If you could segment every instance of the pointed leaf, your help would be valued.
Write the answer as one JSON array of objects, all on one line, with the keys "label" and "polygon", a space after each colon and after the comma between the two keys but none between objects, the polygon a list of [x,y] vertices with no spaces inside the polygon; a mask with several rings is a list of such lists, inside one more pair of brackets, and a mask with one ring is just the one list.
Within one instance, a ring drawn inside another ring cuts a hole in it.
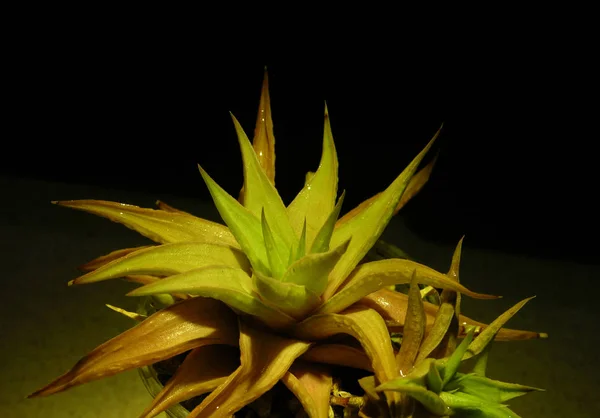
[{"label": "pointed leaf", "polygon": [[265,69],[259,105],[253,140],[253,147],[259,163],[261,167],[272,184],[275,184],[275,141],[270,101],[268,75]]},{"label": "pointed leaf", "polygon": [[302,285],[281,281],[255,273],[253,277],[255,288],[262,299],[278,309],[296,319],[303,319],[307,314],[315,309],[320,302],[320,298]]},{"label": "pointed leaf", "polygon": [[462,411],[467,412],[469,417],[478,418],[521,418],[517,414],[512,411],[505,405],[487,402],[477,397],[460,392],[453,393],[447,392],[443,392],[439,395],[443,400],[456,414],[462,412]]},{"label": "pointed leaf", "polygon": [[217,299],[237,310],[256,317],[268,325],[274,328],[286,327],[294,323],[294,319],[274,307],[263,302],[253,290],[252,279],[241,269],[217,266],[210,266],[193,270],[177,275],[169,277],[134,290],[126,295],[131,296],[142,296],[155,294],[180,292]]},{"label": "pointed leaf", "polygon": [[213,391],[227,380],[227,377],[233,373],[239,365],[239,351],[233,347],[222,345],[209,345],[194,349],[186,356],[184,361],[177,369],[174,375],[157,395],[153,397],[153,403],[141,414],[140,418],[148,418],[153,417],[174,405],[197,396]]},{"label": "pointed leaf", "polygon": [[222,225],[186,214],[143,208],[136,206],[120,203],[96,200],[73,200],[71,201],[58,201],[53,203],[101,216],[122,224],[158,243],[168,243],[195,240],[238,247],[236,240],[228,229]]},{"label": "pointed leaf", "polygon": [[261,224],[264,244],[269,262],[270,272],[270,276],[275,278],[280,279],[287,267],[286,259],[287,259],[285,252],[289,252],[287,246],[278,246],[275,241],[274,237],[266,218],[264,208],[261,213]]},{"label": "pointed leaf", "polygon": [[[400,209],[420,191],[429,179],[431,173],[437,159],[437,155],[427,165],[412,176],[399,202],[394,211],[394,215],[397,214]],[[338,227],[363,212],[367,208],[380,196],[381,192],[380,192],[359,204],[359,205],[347,213],[341,218],[336,226]]]},{"label": "pointed leaf", "polygon": [[401,346],[396,356],[397,367],[401,376],[406,376],[414,366],[425,331],[425,315],[422,301],[417,281],[416,276],[413,272],[413,277],[411,281],[408,297],[409,301],[405,321],[404,332]]},{"label": "pointed leaf", "polygon": [[143,249],[147,248],[151,248],[153,246],[141,246],[137,247],[116,250],[111,252],[108,254],[98,257],[93,260],[78,267],[79,270],[86,271],[91,271],[96,269],[110,262],[125,256],[133,252]]},{"label": "pointed leaf", "polygon": [[332,364],[360,369],[373,372],[370,359],[367,356],[364,351],[358,349],[347,345],[339,344],[322,344],[312,346],[302,357],[303,360],[319,363]]},{"label": "pointed leaf", "polygon": [[463,358],[463,359],[467,359],[482,352],[485,347],[493,340],[496,334],[506,322],[524,306],[527,302],[535,297],[535,296],[523,300],[519,302],[505,312],[493,321],[488,327],[484,329],[470,345]]},{"label": "pointed leaf", "polygon": [[[444,289],[441,295],[441,303],[437,312],[431,329],[421,347],[417,359],[417,363],[428,357],[444,340],[446,345],[452,344],[457,337],[458,329],[458,321],[460,294],[450,289]],[[459,283],[458,273],[461,255],[463,238],[458,244],[453,255],[451,266],[447,276]],[[454,327],[450,327],[454,320]],[[446,335],[449,331],[453,335]]]},{"label": "pointed leaf", "polygon": [[167,276],[181,273],[194,269],[207,266],[216,265],[238,268],[250,273],[250,266],[245,256],[241,251],[230,246],[211,244],[200,242],[181,242],[145,248],[128,254],[74,280],[69,284],[79,284],[90,283],[122,277],[126,275],[152,275]]},{"label": "pointed leaf", "polygon": [[207,186],[215,204],[221,216],[226,223],[255,270],[265,275],[269,274],[269,263],[264,244],[260,219],[253,214],[232,197],[223,189],[199,166],[200,172]]},{"label": "pointed leaf", "polygon": [[472,372],[477,375],[485,377],[486,376],[486,372],[489,353],[491,350],[492,344],[488,344],[476,357],[475,364],[474,364]]},{"label": "pointed leaf", "polygon": [[236,317],[232,311],[220,302],[211,299],[193,298],[156,312],[141,323],[99,346],[79,361],[71,370],[43,388],[33,393],[29,397],[44,396],[63,391],[71,387],[131,369],[154,363],[174,356],[196,347],[211,344],[224,344],[235,345],[237,337]]},{"label": "pointed leaf", "polygon": [[285,282],[293,283],[304,286],[315,295],[320,296],[326,288],[329,275],[339,260],[348,248],[349,240],[329,252],[310,254],[300,259],[288,267],[281,280]]},{"label": "pointed leaf", "polygon": [[328,217],[323,225],[319,230],[316,235],[311,248],[311,253],[319,253],[326,252],[329,250],[331,238],[335,227],[335,225],[342,207],[345,195],[345,191],[343,191],[336,205]]},{"label": "pointed leaf", "polygon": [[498,403],[504,403],[511,399],[525,395],[533,391],[544,391],[537,388],[511,383],[504,382],[473,374],[456,374],[460,376],[449,383],[444,390],[453,391],[457,390],[477,397],[489,402]]},{"label": "pointed leaf", "polygon": [[461,343],[452,354],[445,363],[441,373],[443,382],[443,387],[451,381],[458,369],[465,352],[466,352],[469,345],[473,339],[474,332],[474,328],[471,328],[464,340]]},{"label": "pointed leaf", "polygon": [[236,118],[232,115],[242,155],[244,170],[244,207],[248,209],[255,217],[260,218],[263,207],[268,218],[271,223],[271,227],[275,235],[279,236],[285,243],[286,247],[290,247],[297,239],[291,226],[288,218],[286,209],[277,191],[261,167],[258,161],[257,156],[250,142]]},{"label": "pointed leaf", "polygon": [[318,168],[314,175],[307,177],[305,185],[289,206],[287,210],[290,222],[298,236],[305,218],[307,223],[307,247],[312,248],[315,237],[324,224],[334,208],[337,194],[338,174],[338,160],[332,134],[327,106],[325,106],[324,133],[321,160]]},{"label": "pointed leaf", "polygon": [[429,371],[426,377],[427,383],[427,387],[431,389],[434,393],[438,394],[442,391],[443,387],[443,382],[437,366],[435,362],[429,362]]},{"label": "pointed leaf", "polygon": [[166,211],[168,212],[172,212],[184,215],[192,216],[194,216],[189,213],[175,208],[169,205],[162,201],[158,200],[157,199],[156,204],[160,210]]},{"label": "pointed leaf", "polygon": [[252,328],[240,321],[240,338],[239,343],[241,354],[241,365],[226,381],[214,391],[196,408],[189,414],[187,418],[210,417],[229,417],[244,406],[261,396],[274,386],[286,373],[296,358],[308,350],[310,343],[281,337]]},{"label": "pointed leaf", "polygon": [[451,411],[449,407],[445,403],[436,393],[418,385],[402,384],[392,381],[383,384],[376,388],[377,391],[394,391],[406,394],[413,398],[423,405],[428,411],[439,416],[449,415]]},{"label": "pointed leaf", "polygon": [[306,254],[306,219],[303,224],[302,230],[299,241],[297,250],[294,262],[295,261],[305,256]]},{"label": "pointed leaf", "polygon": [[434,142],[435,136],[401,174],[393,181],[391,185],[374,200],[361,214],[342,224],[335,229],[330,243],[335,246],[352,237],[352,242],[349,249],[333,271],[330,277],[330,283],[324,295],[325,301],[330,298],[379,238],[393,215],[394,210],[398,203],[410,179],[413,175],[418,165]]},{"label": "pointed leaf", "polygon": [[329,403],[331,390],[333,385],[331,375],[322,366],[296,361],[281,379],[284,384],[297,398],[310,418],[328,418],[330,406]]},{"label": "pointed leaf", "polygon": [[[319,309],[318,313],[338,312],[351,305],[366,296],[387,286],[409,283],[415,270],[418,283],[429,285],[438,288],[449,288],[479,299],[493,299],[497,296],[482,294],[471,291],[453,280],[431,268],[410,260],[400,259],[391,259],[371,262],[359,265],[352,273],[343,287]],[[354,241],[354,237],[348,250],[340,260],[331,274],[334,274],[337,268],[351,249]]]},{"label": "pointed leaf", "polygon": [[109,304],[106,304],[107,307],[112,310],[130,318],[138,322],[141,322],[147,318],[147,316],[146,315],[142,315],[138,313],[129,311]]},{"label": "pointed leaf", "polygon": [[370,359],[374,372],[381,383],[397,377],[396,363],[389,334],[381,317],[373,310],[362,307],[354,307],[339,314],[332,314],[314,315],[294,327],[292,333],[299,338],[309,340],[321,340],[340,333],[348,334],[357,339]]}]

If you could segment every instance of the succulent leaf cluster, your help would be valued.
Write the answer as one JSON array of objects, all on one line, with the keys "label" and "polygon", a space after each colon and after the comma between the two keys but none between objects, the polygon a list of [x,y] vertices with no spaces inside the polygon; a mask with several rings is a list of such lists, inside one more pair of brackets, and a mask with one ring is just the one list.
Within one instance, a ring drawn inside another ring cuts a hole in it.
[{"label": "succulent leaf cluster", "polygon": [[[380,241],[381,234],[395,213],[425,185],[434,163],[417,170],[438,133],[386,189],[340,217],[344,193],[338,194],[338,161],[326,107],[322,153],[317,171],[307,174],[305,185],[290,204],[284,204],[275,186],[275,144],[266,72],[253,142],[232,115],[243,160],[244,185],[237,199],[223,189],[201,166],[199,170],[225,225],[202,219],[158,201],[158,210],[99,200],[60,201],[55,203],[117,221],[154,241],[155,245],[117,250],[81,266],[86,273],[68,284],[79,285],[120,278],[141,284],[127,295],[152,297],[159,310],[147,316],[110,306],[137,321],[137,325],[97,347],[59,378],[29,396],[45,396],[122,371],[147,366],[188,352],[181,366],[141,416],[150,418],[178,403],[195,396],[205,395],[203,401],[189,413],[189,417],[228,416],[263,397],[280,381],[295,395],[308,417],[328,418],[339,397],[331,366],[346,366],[373,374],[360,380],[365,395],[349,404],[347,413],[363,416],[410,416],[418,408],[437,416],[476,411],[483,417],[508,417],[504,401],[533,389],[489,380],[484,373],[487,348],[492,340],[539,338],[543,334],[502,328],[505,322],[527,301],[523,301],[488,327],[460,314],[460,295],[483,299],[497,297],[472,291],[458,282],[459,244],[449,273],[445,274],[407,258],[404,253]],[[457,372],[461,360],[478,355],[474,373],[465,374]],[[331,338],[340,334],[350,335],[357,345]],[[397,285],[410,285],[408,294],[393,290]],[[394,335],[402,335],[399,349],[391,342]]]}]

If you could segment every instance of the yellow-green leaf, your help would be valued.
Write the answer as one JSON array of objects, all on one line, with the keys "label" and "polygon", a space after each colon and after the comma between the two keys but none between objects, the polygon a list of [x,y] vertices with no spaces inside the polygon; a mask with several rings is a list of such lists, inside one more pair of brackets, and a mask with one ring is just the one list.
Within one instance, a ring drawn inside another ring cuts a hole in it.
[{"label": "yellow-green leaf", "polygon": [[274,334],[260,331],[240,322],[240,336],[239,343],[241,354],[241,365],[226,381],[214,391],[188,415],[188,418],[210,417],[212,418],[229,417],[240,409],[265,393],[275,385],[286,373],[296,358],[308,350],[310,343],[292,339],[280,337]]},{"label": "yellow-green leaf", "polygon": [[166,278],[131,291],[127,296],[142,296],[155,294],[180,292],[217,299],[237,310],[256,317],[273,328],[283,328],[295,323],[294,319],[272,306],[262,301],[254,291],[251,277],[241,269],[229,267],[215,266],[208,266]]},{"label": "yellow-green leaf", "polygon": [[415,172],[420,162],[432,145],[436,137],[434,137],[400,175],[394,180],[390,186],[375,199],[361,214],[340,225],[333,233],[331,244],[336,246],[352,237],[352,242],[348,250],[331,274],[329,286],[324,295],[325,301],[330,298],[376,242],[389,222],[398,203],[408,183]]},{"label": "yellow-green leaf", "polygon": [[313,311],[320,302],[319,297],[304,286],[288,282],[283,282],[267,276],[263,276],[256,272],[253,277],[255,287],[262,300],[267,302],[283,312],[297,319],[303,319],[309,312]]},{"label": "yellow-green leaf", "polygon": [[125,256],[133,252],[143,249],[153,247],[151,246],[141,246],[137,247],[116,250],[111,252],[110,253],[96,258],[78,267],[79,270],[86,271],[91,271],[96,269],[110,262]]},{"label": "yellow-green leaf", "polygon": [[404,384],[392,381],[383,384],[376,388],[377,391],[394,391],[406,394],[413,398],[423,405],[428,411],[438,416],[446,416],[450,414],[451,410],[440,397],[436,393],[418,385]]},{"label": "yellow-green leaf", "polygon": [[282,277],[282,282],[286,282],[304,286],[314,294],[320,296],[326,288],[328,281],[328,276],[344,253],[348,249],[349,242],[347,241],[336,248],[330,251],[323,253],[316,253],[307,255],[290,265]]},{"label": "yellow-green leaf", "polygon": [[509,319],[513,316],[529,301],[535,297],[535,296],[520,301],[497,318],[477,336],[469,346],[463,358],[464,359],[470,358],[480,353],[494,338],[496,334]]},{"label": "yellow-green leaf", "polygon": [[[71,370],[43,388],[33,393],[29,397],[44,396],[63,391],[71,387],[131,369],[158,362],[197,347],[212,344],[224,344],[235,345],[237,340],[236,318],[233,312],[222,303],[211,299],[193,298],[156,312],[141,323],[99,346],[79,361]],[[152,344],[140,344],[140,341],[152,341]]]},{"label": "yellow-green leaf", "polygon": [[331,390],[333,385],[331,376],[325,368],[317,365],[296,361],[281,379],[282,383],[293,393],[300,402],[310,418],[328,418],[330,406],[329,403]]},{"label": "yellow-green leaf", "polygon": [[261,222],[262,232],[264,240],[264,244],[269,262],[270,272],[270,276],[279,280],[287,268],[287,260],[289,251],[288,247],[282,245],[278,246],[275,241],[273,234],[266,218],[264,208],[261,214]]},{"label": "yellow-green leaf", "polygon": [[70,284],[78,284],[91,283],[131,275],[150,275],[169,276],[205,266],[218,265],[238,268],[250,273],[250,266],[248,260],[240,250],[227,245],[209,244],[202,242],[181,242],[145,248],[128,254],[74,280]]},{"label": "yellow-green leaf", "polygon": [[238,245],[235,238],[225,226],[186,214],[161,210],[141,208],[136,206],[120,203],[96,200],[73,200],[52,202],[59,205],[87,212],[107,218],[112,221],[120,223],[158,243],[168,243],[195,240],[201,240],[205,242],[229,245],[237,247]]},{"label": "yellow-green leaf", "polygon": [[239,365],[239,352],[237,348],[224,345],[209,345],[193,349],[178,368],[173,376],[153,399],[151,405],[141,414],[140,418],[151,418],[174,405],[197,396],[213,391],[227,380],[227,377],[233,373]]},{"label": "yellow-green leaf", "polygon": [[[318,313],[339,312],[364,297],[387,286],[410,283],[413,272],[416,272],[417,282],[421,284],[430,285],[437,288],[449,288],[479,299],[495,299],[495,296],[473,292],[453,280],[431,268],[413,261],[404,259],[388,259],[361,264],[354,270],[342,288],[319,309]],[[332,274],[343,261],[346,254],[351,250],[353,242],[351,242],[348,250],[338,263]]]},{"label": "yellow-green leaf", "polygon": [[253,140],[253,147],[259,163],[261,167],[273,185],[275,182],[275,141],[270,101],[268,75],[265,69],[261,93]]},{"label": "yellow-green leaf", "polygon": [[223,189],[199,166],[200,172],[207,186],[215,204],[221,216],[230,229],[255,270],[266,275],[270,274],[269,267],[269,262],[264,243],[260,219],[243,206]]},{"label": "yellow-green leaf", "polygon": [[324,130],[321,160],[317,171],[311,176],[307,176],[305,185],[288,207],[287,212],[294,231],[299,236],[304,220],[307,222],[307,248],[311,248],[316,235],[325,223],[329,215],[333,211],[337,194],[338,174],[338,164],[337,155],[333,139],[327,107],[325,106]]},{"label": "yellow-green leaf", "polygon": [[344,200],[345,195],[345,191],[343,191],[336,205],[333,210],[327,218],[325,222],[322,226],[318,231],[316,235],[312,244],[311,253],[317,253],[326,252],[329,250],[331,238]]},{"label": "yellow-green leaf", "polygon": [[260,218],[263,207],[271,224],[270,225],[274,233],[282,239],[287,247],[296,243],[297,239],[290,224],[285,206],[273,184],[269,179],[264,171],[261,167],[256,154],[248,138],[236,118],[232,115],[242,155],[244,174],[244,207],[248,209],[255,217]]}]

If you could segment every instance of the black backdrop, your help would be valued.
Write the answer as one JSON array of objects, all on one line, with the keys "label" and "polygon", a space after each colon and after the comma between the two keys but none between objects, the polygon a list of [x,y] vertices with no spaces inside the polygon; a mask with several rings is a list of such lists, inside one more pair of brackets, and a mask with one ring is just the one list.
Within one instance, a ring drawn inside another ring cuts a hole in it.
[{"label": "black backdrop", "polygon": [[236,115],[250,136],[253,130],[264,64],[269,68],[277,150],[277,184],[288,203],[302,185],[305,171],[316,169],[320,152],[324,100],[328,105],[340,161],[340,189],[347,189],[346,209],[386,187],[444,122],[435,150],[440,155],[429,185],[403,212],[406,222],[416,232],[432,240],[454,243],[465,233],[470,244],[533,255],[597,262],[595,247],[597,233],[595,149],[592,139],[582,128],[588,115],[572,111],[580,86],[553,66],[556,57],[542,46],[493,45],[484,50],[478,48],[398,55],[389,53],[343,54],[329,57],[286,54],[286,59],[222,59],[200,47],[192,49],[140,40],[114,41],[35,37],[26,51],[19,49],[9,66],[12,73],[5,86],[10,89],[1,169],[3,174],[209,198],[197,170],[198,162],[229,191],[235,194],[241,185],[241,161],[229,111]]}]

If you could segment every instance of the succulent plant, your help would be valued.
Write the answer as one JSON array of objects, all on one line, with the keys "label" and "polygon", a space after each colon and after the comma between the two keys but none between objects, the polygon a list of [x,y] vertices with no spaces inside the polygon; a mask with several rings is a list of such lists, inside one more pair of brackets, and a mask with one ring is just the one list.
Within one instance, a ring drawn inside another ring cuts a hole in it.
[{"label": "succulent plant", "polygon": [[[198,167],[225,225],[202,219],[158,201],[158,210],[99,200],[62,201],[57,204],[95,214],[130,227],[158,244],[115,251],[81,266],[87,273],[68,283],[82,285],[121,277],[143,285],[127,295],[151,297],[157,311],[148,315],[112,308],[139,321],[137,325],[101,345],[82,358],[73,368],[29,397],[50,395],[83,383],[186,354],[177,370],[141,417],[151,417],[182,401],[204,394],[203,400],[189,413],[189,417],[230,416],[252,403],[265,406],[258,416],[270,415],[268,392],[280,381],[293,393],[308,417],[330,417],[333,405],[346,405],[346,413],[366,416],[372,407],[384,414],[403,417],[414,398],[435,414],[461,410],[459,403],[477,402],[471,397],[484,398],[497,389],[500,402],[521,389],[493,384],[482,375],[481,359],[475,375],[456,374],[456,365],[468,354],[485,359],[483,347],[492,340],[539,338],[541,333],[504,329],[504,319],[487,326],[459,314],[460,294],[483,299],[496,298],[466,289],[457,279],[460,244],[448,275],[406,258],[403,253],[378,240],[393,215],[426,184],[434,162],[416,171],[440,131],[386,189],[340,217],[344,193],[338,198],[338,163],[326,107],[321,161],[315,173],[308,173],[304,187],[287,207],[275,187],[275,149],[266,71],[253,143],[232,115],[243,159],[244,181],[238,200],[225,191],[202,168]],[[338,387],[333,365],[359,369],[372,374],[360,380],[366,394],[353,398]],[[408,295],[395,290],[393,286],[410,284]],[[376,249],[381,251],[392,258],[378,258]],[[399,350],[393,341],[402,334]],[[478,335],[472,342],[474,331],[466,327],[476,327]],[[426,293],[433,303],[421,300]],[[331,338],[343,334],[354,338]],[[458,337],[466,339],[456,348]]]}]

